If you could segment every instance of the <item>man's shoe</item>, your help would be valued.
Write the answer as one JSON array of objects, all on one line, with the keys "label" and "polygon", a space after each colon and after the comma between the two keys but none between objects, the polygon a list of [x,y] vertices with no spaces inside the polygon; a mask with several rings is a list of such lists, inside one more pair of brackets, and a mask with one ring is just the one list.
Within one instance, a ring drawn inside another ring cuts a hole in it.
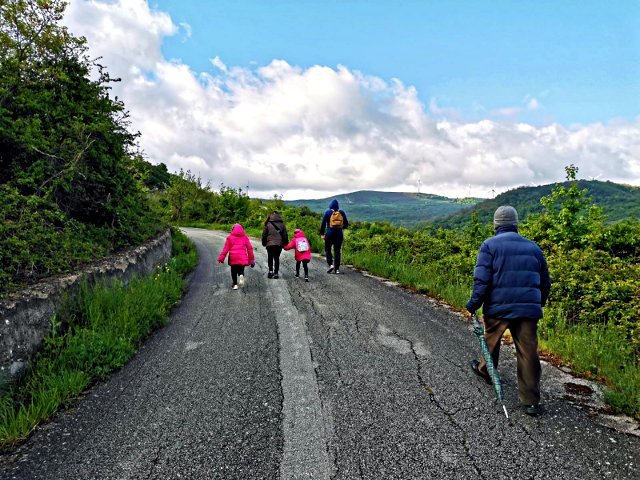
[{"label": "man's shoe", "polygon": [[244,275],[239,275],[238,284],[239,288],[243,289],[242,288],[244,287],[245,283]]},{"label": "man's shoe", "polygon": [[536,405],[524,405],[523,407],[526,414],[530,416],[538,416],[542,415],[544,411],[543,407],[539,404],[534,404]]},{"label": "man's shoe", "polygon": [[305,282],[309,282],[309,280],[308,276],[305,276],[304,278]]},{"label": "man's shoe", "polygon": [[234,290],[238,290],[238,285],[233,285],[232,288]]},{"label": "man's shoe", "polygon": [[477,360],[472,360],[471,363],[471,367],[474,373],[485,381],[487,384],[492,385],[492,381],[489,375],[484,373],[483,372],[479,370],[479,361]]},{"label": "man's shoe", "polygon": [[272,278],[274,279],[278,279],[279,277],[277,273],[274,273]]},{"label": "man's shoe", "polygon": [[340,274],[340,271],[336,269],[334,273],[336,274]]},{"label": "man's shoe", "polygon": [[269,279],[273,278],[273,272],[269,271],[268,273],[268,277]]},{"label": "man's shoe", "polygon": [[327,273],[331,273],[333,272],[335,267],[332,265],[328,268]]},{"label": "man's shoe", "polygon": [[299,273],[296,273],[295,276],[295,278],[299,278],[300,277]]}]

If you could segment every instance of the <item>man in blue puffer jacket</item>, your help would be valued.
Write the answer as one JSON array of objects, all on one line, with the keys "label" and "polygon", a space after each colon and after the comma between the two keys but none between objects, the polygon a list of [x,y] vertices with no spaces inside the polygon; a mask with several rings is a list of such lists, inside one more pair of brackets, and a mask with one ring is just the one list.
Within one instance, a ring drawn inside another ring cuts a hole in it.
[{"label": "man in blue puffer jacket", "polygon": [[[473,315],[482,305],[484,315],[485,337],[496,368],[498,364],[501,338],[508,327],[516,346],[519,399],[527,414],[536,416],[541,413],[539,385],[541,370],[537,347],[537,322],[543,315],[542,309],[548,297],[551,284],[547,264],[542,252],[536,243],[518,234],[518,218],[516,210],[510,206],[500,206],[494,213],[495,236],[484,241],[480,248],[474,273],[474,285],[472,295],[465,308]],[[474,373],[491,382],[484,360],[473,360],[472,365]]]}]

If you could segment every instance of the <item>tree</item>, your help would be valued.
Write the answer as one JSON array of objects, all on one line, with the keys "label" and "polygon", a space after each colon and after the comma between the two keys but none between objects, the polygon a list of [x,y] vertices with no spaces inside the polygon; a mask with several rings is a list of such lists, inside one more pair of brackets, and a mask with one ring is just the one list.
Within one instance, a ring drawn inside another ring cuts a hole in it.
[{"label": "tree", "polygon": [[572,182],[568,189],[562,185],[556,185],[550,194],[542,197],[540,201],[545,210],[540,214],[533,214],[529,216],[526,226],[526,235],[545,246],[565,251],[595,243],[602,232],[604,227],[601,208],[593,204],[586,189],[580,189],[576,178],[578,167],[572,165],[565,167],[567,181]]},{"label": "tree", "polygon": [[[22,195],[36,195],[54,203],[71,218],[87,223],[117,229],[124,237],[124,243],[136,239],[136,217],[145,214],[145,204],[140,187],[131,173],[136,135],[129,132],[128,114],[122,102],[109,98],[111,78],[104,67],[87,59],[85,39],[75,37],[59,24],[65,8],[65,2],[58,0],[17,1],[1,3],[0,44],[2,48],[0,56],[0,162],[0,183],[12,183]],[[97,71],[98,79],[93,81],[90,77],[92,69]]]},{"label": "tree", "polygon": [[[63,0],[0,0],[0,198],[0,218],[6,221],[0,241],[0,278],[15,277],[34,278],[52,271],[63,271],[75,262],[88,260],[86,253],[94,250],[98,253],[139,242],[154,233],[161,224],[150,209],[140,183],[134,176],[134,158],[137,135],[129,132],[128,115],[121,101],[109,97],[111,79],[104,67],[88,59],[85,39],[75,37],[60,24],[66,4]],[[24,245],[34,246],[24,253]],[[97,72],[97,79],[91,79],[92,72]]]}]

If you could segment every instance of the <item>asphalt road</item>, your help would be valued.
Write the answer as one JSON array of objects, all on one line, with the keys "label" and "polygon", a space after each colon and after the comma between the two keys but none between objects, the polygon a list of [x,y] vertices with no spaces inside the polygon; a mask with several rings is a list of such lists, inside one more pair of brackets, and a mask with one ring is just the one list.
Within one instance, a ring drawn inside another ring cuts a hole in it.
[{"label": "asphalt road", "polygon": [[168,325],[151,336],[130,363],[106,382],[91,389],[77,405],[40,428],[15,453],[0,457],[0,479],[244,479],[261,478],[304,479],[461,479],[639,479],[640,437],[610,427],[620,420],[600,415],[577,397],[586,393],[571,387],[581,383],[545,363],[543,367],[543,392],[547,413],[539,418],[528,417],[518,409],[514,355],[507,348],[500,361],[510,419],[506,420],[489,387],[472,374],[467,364],[480,350],[467,322],[458,314],[433,301],[348,268],[340,275],[326,275],[324,261],[313,258],[309,283],[293,278],[293,254],[284,251],[280,280],[267,280],[265,250],[254,241],[258,266],[247,270],[245,290],[231,291],[229,267],[214,264],[225,234],[186,228],[198,248],[201,260],[183,302],[173,311]]}]

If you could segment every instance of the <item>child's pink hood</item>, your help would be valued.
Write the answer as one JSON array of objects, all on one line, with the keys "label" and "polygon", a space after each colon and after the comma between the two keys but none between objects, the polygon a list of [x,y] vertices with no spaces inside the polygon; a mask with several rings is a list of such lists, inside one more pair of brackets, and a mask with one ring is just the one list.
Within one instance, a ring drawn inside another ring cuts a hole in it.
[{"label": "child's pink hood", "polygon": [[245,232],[243,227],[239,224],[235,224],[232,228],[231,230],[231,234],[235,236],[241,236],[245,235]]}]

